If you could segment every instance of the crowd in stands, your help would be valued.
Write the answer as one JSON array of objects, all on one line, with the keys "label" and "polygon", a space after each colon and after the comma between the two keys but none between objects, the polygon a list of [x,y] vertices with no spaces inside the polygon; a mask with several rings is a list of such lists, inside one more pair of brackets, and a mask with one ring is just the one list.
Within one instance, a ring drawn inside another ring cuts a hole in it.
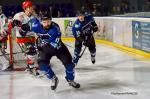
[{"label": "crowd in stands", "polygon": [[[47,13],[49,11],[51,13],[52,17],[71,17],[75,16],[75,12],[74,8],[72,4],[52,4],[48,5],[45,4],[41,5],[35,5],[36,12],[40,17],[40,14],[42,14],[44,10],[48,11],[43,13]],[[7,6],[8,5],[4,6],[3,7],[3,11],[6,16],[11,18],[12,17],[16,14],[15,13],[23,11],[22,7],[20,6],[22,5]]]},{"label": "crowd in stands", "polygon": [[129,6],[130,8],[129,2],[125,0],[122,0],[122,2],[118,4],[114,4],[114,6],[112,8],[112,14],[122,14],[129,13],[130,9]]},{"label": "crowd in stands", "polygon": [[[86,2],[83,6],[82,5],[80,9],[89,12],[87,13],[92,13],[94,17],[95,16],[103,16],[116,15],[128,13],[133,12],[131,8],[131,5],[128,0],[122,0],[121,3],[112,4],[112,6],[101,4],[103,3],[93,3],[89,0],[86,0]],[[39,16],[42,14],[45,9],[47,9],[45,13],[50,12],[53,18],[54,17],[75,17],[77,12],[79,11],[76,11],[74,5],[70,3],[65,3],[67,4],[51,4],[35,5],[35,7],[36,11]],[[3,11],[6,16],[12,18],[15,14],[16,13],[24,10],[22,9],[21,5],[7,6],[8,5],[4,6],[3,7]],[[150,0],[146,0],[146,1],[143,7],[143,11],[150,11]]]}]

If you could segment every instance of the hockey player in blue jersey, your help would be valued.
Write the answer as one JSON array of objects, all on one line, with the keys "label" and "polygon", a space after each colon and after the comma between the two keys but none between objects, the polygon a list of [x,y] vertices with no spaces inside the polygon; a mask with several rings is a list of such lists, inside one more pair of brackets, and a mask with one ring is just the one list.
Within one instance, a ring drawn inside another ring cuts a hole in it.
[{"label": "hockey player in blue jersey", "polygon": [[57,88],[58,83],[58,79],[57,77],[51,68],[50,63],[50,59],[54,56],[56,56],[62,63],[65,67],[66,77],[65,77],[70,86],[74,87],[75,88],[80,88],[80,84],[75,82],[74,79],[74,67],[75,67],[73,62],[72,61],[72,57],[69,51],[62,41],[61,40],[61,32],[59,26],[55,22],[51,21],[51,18],[49,14],[43,14],[41,18],[41,23],[36,20],[35,19],[32,25],[32,31],[34,31],[39,37],[37,45],[38,47],[39,52],[38,59],[38,63],[40,67],[40,70],[45,71],[47,73],[47,77],[52,80],[52,82],[51,89],[54,90]]},{"label": "hockey player in blue jersey", "polygon": [[92,15],[88,14],[86,14],[83,12],[79,12],[77,15],[77,19],[73,25],[72,30],[73,34],[75,38],[75,46],[73,60],[74,64],[78,65],[77,64],[80,57],[80,53],[82,48],[82,44],[83,45],[87,46],[90,52],[91,56],[91,60],[93,64],[95,63],[96,49],[95,41],[93,36],[94,32],[96,32],[98,29],[97,24],[95,22],[94,17],[93,19]]}]

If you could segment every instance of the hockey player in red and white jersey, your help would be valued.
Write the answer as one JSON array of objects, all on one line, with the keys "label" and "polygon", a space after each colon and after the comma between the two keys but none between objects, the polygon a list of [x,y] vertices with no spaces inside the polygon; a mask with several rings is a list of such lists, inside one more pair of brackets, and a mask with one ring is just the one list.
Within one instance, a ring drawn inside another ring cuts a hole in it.
[{"label": "hockey player in red and white jersey", "polygon": [[7,40],[8,30],[7,17],[3,14],[2,7],[1,5],[0,7],[0,56],[1,54],[0,59],[0,70],[8,70],[10,66],[9,63],[9,58],[5,55],[6,53],[6,51],[5,51],[7,47]]},{"label": "hockey player in red and white jersey", "polygon": [[34,33],[30,32],[30,25],[33,24],[29,21],[33,19],[31,18],[34,18],[34,12],[35,14],[33,3],[30,1],[25,1],[22,3],[22,7],[24,11],[25,12],[20,12],[14,15],[16,16],[13,17],[12,26],[13,27],[16,34],[16,42],[18,43],[22,50],[25,54],[27,58],[27,70],[29,70],[31,74],[38,75],[39,75],[39,74],[36,68],[35,63],[35,57],[37,53],[36,51],[35,44],[35,38]]}]

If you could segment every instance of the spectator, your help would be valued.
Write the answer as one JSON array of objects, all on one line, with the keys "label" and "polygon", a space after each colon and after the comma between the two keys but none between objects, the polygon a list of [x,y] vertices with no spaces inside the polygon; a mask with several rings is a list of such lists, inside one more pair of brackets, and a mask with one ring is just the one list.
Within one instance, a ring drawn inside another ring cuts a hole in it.
[{"label": "spectator", "polygon": [[122,14],[130,12],[129,11],[129,2],[125,1],[122,1],[120,5],[120,11]]},{"label": "spectator", "polygon": [[97,8],[97,5],[95,4],[93,4],[93,11],[92,12],[93,16],[99,16],[100,14],[100,13]]},{"label": "spectator", "polygon": [[145,11],[149,11],[150,9],[150,1],[149,0],[145,2],[144,9]]},{"label": "spectator", "polygon": [[62,13],[59,9],[58,11],[58,16],[56,17],[62,17]]}]

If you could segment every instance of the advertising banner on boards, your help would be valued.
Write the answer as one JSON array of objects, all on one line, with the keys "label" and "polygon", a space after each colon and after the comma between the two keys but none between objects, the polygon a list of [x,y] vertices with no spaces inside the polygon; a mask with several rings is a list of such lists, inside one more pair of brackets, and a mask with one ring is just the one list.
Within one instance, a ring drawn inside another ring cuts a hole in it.
[{"label": "advertising banner on boards", "polygon": [[133,44],[133,48],[139,49],[147,52],[150,52],[150,22],[146,22],[136,21],[132,21],[132,34]]},{"label": "advertising banner on boards", "polygon": [[65,27],[64,31],[65,29],[64,33],[65,31],[65,36],[68,37],[73,37],[72,28],[72,27],[74,23],[74,21],[67,19],[65,19],[64,22],[64,29]]}]

